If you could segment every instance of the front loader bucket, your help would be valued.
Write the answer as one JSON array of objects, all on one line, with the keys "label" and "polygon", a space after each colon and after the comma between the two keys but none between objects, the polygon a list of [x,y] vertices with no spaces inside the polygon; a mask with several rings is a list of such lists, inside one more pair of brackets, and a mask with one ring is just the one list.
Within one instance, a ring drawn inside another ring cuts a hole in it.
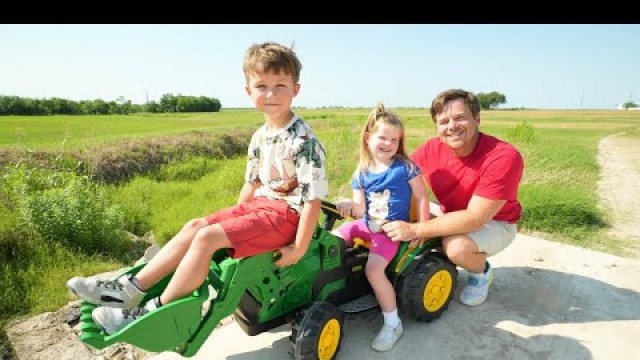
[{"label": "front loader bucket", "polygon": [[[182,353],[187,350],[190,341],[202,326],[204,320],[220,322],[227,314],[221,314],[217,316],[211,316],[210,312],[205,316],[202,309],[206,309],[205,303],[210,299],[210,288],[217,292],[221,290],[222,282],[220,278],[222,271],[216,263],[212,262],[210,266],[209,276],[198,289],[188,296],[165,305],[145,316],[141,317],[114,334],[106,334],[93,320],[91,314],[96,305],[83,301],[81,306],[80,327],[82,333],[80,337],[83,342],[97,349],[101,349],[119,342],[127,343],[151,352],[174,351]],[[142,304],[154,297],[159,296],[166,287],[173,274],[170,274],[151,288],[143,300]],[[145,264],[142,264],[127,271],[119,276],[126,276],[137,273]]]},{"label": "front loader bucket", "polygon": [[[186,357],[191,357],[199,350],[213,330],[217,327],[224,318],[233,314],[248,287],[261,284],[274,292],[266,295],[273,299],[280,296],[280,290],[274,274],[273,253],[265,253],[246,258],[236,259],[228,257],[225,250],[214,255],[207,278],[201,286],[189,296],[169,303],[150,313],[137,319],[123,329],[111,335],[107,334],[92,320],[91,313],[97,306],[84,301],[81,310],[81,340],[87,344],[100,349],[118,342],[124,342],[152,352],[175,351]],[[170,274],[155,285],[149,290],[142,303],[160,295],[166,287],[173,274]],[[122,276],[136,273],[145,265],[140,265],[125,272]]]},{"label": "front loader bucket", "polygon": [[91,313],[97,306],[84,302],[81,308],[81,340],[94,347],[100,349],[118,342],[125,342],[152,352],[158,352],[177,349],[192,336],[200,325],[202,306],[207,299],[209,294],[206,283],[190,296],[180,299],[160,308],[153,312],[152,316],[143,316],[119,331],[110,335],[105,334],[102,330],[92,319]]}]

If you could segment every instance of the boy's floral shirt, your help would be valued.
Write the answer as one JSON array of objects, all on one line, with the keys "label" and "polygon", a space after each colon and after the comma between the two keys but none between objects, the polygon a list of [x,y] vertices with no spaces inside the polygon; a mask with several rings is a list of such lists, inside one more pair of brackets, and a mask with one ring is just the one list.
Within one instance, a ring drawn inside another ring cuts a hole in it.
[{"label": "boy's floral shirt", "polygon": [[244,180],[250,183],[258,182],[260,186],[256,191],[255,196],[265,196],[276,199],[285,199],[296,211],[300,212],[305,201],[316,199],[324,199],[328,194],[328,182],[325,166],[325,150],[308,124],[295,114],[291,121],[283,128],[274,133],[268,133],[266,124],[259,128],[252,136],[248,151],[248,161]]}]

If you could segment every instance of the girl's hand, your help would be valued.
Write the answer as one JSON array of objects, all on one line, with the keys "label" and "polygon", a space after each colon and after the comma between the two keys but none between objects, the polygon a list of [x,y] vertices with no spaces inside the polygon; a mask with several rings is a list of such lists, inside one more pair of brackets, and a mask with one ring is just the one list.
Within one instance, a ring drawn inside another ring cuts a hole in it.
[{"label": "girl's hand", "polygon": [[336,203],[336,207],[340,214],[342,218],[353,218],[352,210],[353,208],[353,204],[351,200],[347,199],[343,200],[341,200]]}]

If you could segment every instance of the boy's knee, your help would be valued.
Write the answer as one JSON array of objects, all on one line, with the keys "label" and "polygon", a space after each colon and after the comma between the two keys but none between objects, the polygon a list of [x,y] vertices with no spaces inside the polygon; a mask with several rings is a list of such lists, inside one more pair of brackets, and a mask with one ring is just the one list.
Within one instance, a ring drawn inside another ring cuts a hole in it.
[{"label": "boy's knee", "polygon": [[208,224],[205,218],[195,218],[197,219],[192,219],[190,220],[185,224],[184,228],[189,229],[200,229],[207,225],[209,225]]}]

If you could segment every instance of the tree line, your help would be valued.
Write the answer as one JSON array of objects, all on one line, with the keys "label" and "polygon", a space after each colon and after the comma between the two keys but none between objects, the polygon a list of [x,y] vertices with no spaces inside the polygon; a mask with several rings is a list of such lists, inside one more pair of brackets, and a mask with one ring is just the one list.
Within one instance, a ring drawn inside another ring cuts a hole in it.
[{"label": "tree line", "polygon": [[[0,96],[0,115],[107,115],[118,114],[123,115],[142,112],[157,113],[202,112],[220,112],[221,104],[217,98],[198,96],[175,95],[168,93],[161,96],[159,102],[151,101],[145,104],[132,104],[132,102],[121,97],[116,101],[105,101],[101,99],[76,101],[61,98],[35,99],[16,96]],[[477,93],[482,110],[496,109],[499,105],[506,103],[506,95],[495,91],[487,93]]]},{"label": "tree line", "polygon": [[124,115],[141,112],[162,113],[191,112],[219,112],[221,108],[221,102],[216,98],[201,96],[195,96],[175,95],[168,93],[162,96],[159,102],[152,101],[145,104],[134,104],[129,100],[120,97],[117,101],[105,101],[101,99],[76,101],[61,98],[35,99],[16,96],[0,96],[0,115],[108,115],[117,114]]}]

